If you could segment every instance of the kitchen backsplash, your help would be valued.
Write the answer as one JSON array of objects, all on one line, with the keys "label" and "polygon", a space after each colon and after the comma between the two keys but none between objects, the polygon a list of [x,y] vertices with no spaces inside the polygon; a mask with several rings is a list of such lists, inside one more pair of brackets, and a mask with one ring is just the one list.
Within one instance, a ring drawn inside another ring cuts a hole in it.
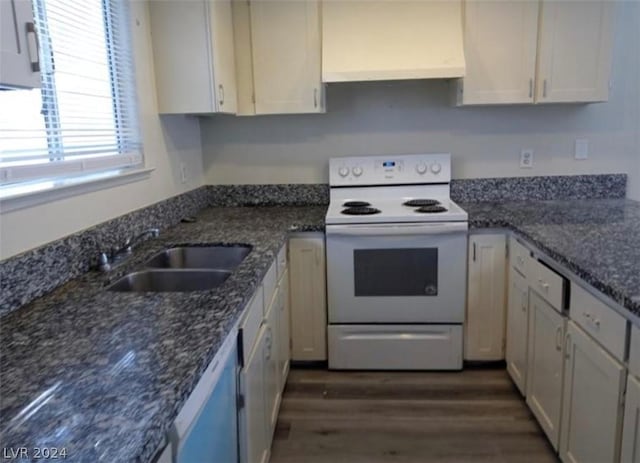
[{"label": "kitchen backsplash", "polygon": [[608,199],[625,198],[627,186],[627,174],[599,174],[597,175],[554,176],[520,177],[467,179],[451,180],[451,198],[458,202],[514,201],[533,200],[566,200],[589,199]]},{"label": "kitchen backsplash", "polygon": [[[277,185],[220,185],[206,186],[135,211],[0,262],[0,317],[55,289],[68,281],[81,275],[97,265],[99,253],[120,245],[130,236],[151,227],[168,228],[180,222],[184,217],[193,215],[205,207],[260,206],[289,206],[324,205],[329,203],[329,189],[327,184],[283,184]],[[625,198],[627,178],[625,174],[605,175],[594,175],[452,180],[451,185],[451,199],[461,202],[573,199]]]}]

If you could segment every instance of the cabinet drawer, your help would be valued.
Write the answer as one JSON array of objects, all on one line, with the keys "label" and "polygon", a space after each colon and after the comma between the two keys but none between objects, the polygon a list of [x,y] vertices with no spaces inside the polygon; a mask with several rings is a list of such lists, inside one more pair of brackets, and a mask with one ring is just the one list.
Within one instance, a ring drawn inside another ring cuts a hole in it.
[{"label": "cabinet drawer", "polygon": [[568,281],[563,277],[537,260],[531,258],[527,261],[526,268],[530,288],[534,290],[557,310],[561,311],[565,306],[564,302]]},{"label": "cabinet drawer", "polygon": [[629,364],[629,371],[634,375],[640,379],[640,328],[634,325],[632,328],[631,337],[631,342]]},{"label": "cabinet drawer", "polygon": [[258,334],[263,318],[263,287],[259,286],[251,301],[250,301],[245,310],[244,319],[240,326],[242,345],[242,351],[243,363],[245,365]]},{"label": "cabinet drawer", "polygon": [[521,244],[513,237],[511,236],[509,246],[509,256],[510,266],[515,269],[519,271],[522,275],[527,276],[526,270],[528,263],[530,259],[530,251]]},{"label": "cabinet drawer", "polygon": [[271,304],[272,299],[274,294],[277,283],[277,265],[276,260],[274,260],[266,274],[263,280],[264,294],[264,299],[263,314],[266,314]]},{"label": "cabinet drawer", "polygon": [[620,361],[624,360],[624,351],[626,343],[626,320],[611,308],[588,293],[581,287],[572,282],[570,314],[571,319],[574,321]]},{"label": "cabinet drawer", "polygon": [[287,267],[287,244],[284,244],[278,253],[277,258],[277,277],[279,282]]}]

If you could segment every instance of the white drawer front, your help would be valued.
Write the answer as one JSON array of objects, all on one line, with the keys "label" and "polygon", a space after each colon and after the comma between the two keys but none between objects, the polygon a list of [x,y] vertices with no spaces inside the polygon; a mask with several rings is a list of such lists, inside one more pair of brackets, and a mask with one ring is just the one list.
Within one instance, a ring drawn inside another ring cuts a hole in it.
[{"label": "white drawer front", "polygon": [[274,295],[275,290],[277,283],[277,265],[275,259],[269,269],[263,280],[264,294],[264,302],[263,313],[266,314],[271,304],[272,299]]},{"label": "white drawer front", "polygon": [[626,319],[617,313],[611,308],[590,294],[577,284],[572,283],[571,292],[570,317],[574,321],[620,361],[624,360],[624,351],[626,343]]},{"label": "white drawer front", "polygon": [[519,271],[522,275],[526,276],[527,275],[526,271],[529,259],[530,259],[530,251],[521,244],[513,237],[511,236],[509,246],[509,259],[511,267],[512,267]]},{"label": "white drawer front", "polygon": [[328,329],[329,355],[329,369],[414,370],[462,370],[462,325],[389,325],[385,326],[369,325],[330,325]]},{"label": "white drawer front", "polygon": [[640,327],[634,325],[632,329],[631,338],[630,354],[629,363],[629,371],[634,375],[640,379]]},{"label": "white drawer front", "polygon": [[244,318],[240,326],[240,329],[242,333],[242,349],[243,361],[245,364],[252,349],[262,323],[263,317],[263,287],[259,286],[251,301],[250,301],[245,310]]},{"label": "white drawer front", "polygon": [[277,258],[277,275],[279,281],[282,276],[287,268],[287,251],[288,245],[284,244],[278,253]]},{"label": "white drawer front", "polygon": [[529,259],[526,266],[526,270],[530,288],[534,290],[557,310],[559,311],[563,310],[564,292],[565,285],[568,281],[563,277],[538,261],[534,259]]}]

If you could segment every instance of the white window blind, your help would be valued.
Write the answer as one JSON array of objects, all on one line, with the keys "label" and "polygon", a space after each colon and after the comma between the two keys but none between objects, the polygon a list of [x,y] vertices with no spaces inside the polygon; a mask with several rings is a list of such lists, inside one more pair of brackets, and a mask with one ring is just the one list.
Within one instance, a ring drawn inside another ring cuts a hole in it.
[{"label": "white window blind", "polygon": [[131,50],[128,0],[32,0],[39,41],[42,89],[0,91],[0,181],[5,184],[55,178],[118,169],[140,165],[142,161],[141,145],[138,126],[133,62]]}]

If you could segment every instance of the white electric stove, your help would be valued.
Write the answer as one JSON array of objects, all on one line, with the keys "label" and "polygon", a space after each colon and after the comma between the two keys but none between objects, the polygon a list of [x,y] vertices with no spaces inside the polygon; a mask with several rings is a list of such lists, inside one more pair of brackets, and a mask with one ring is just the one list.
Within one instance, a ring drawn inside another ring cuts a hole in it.
[{"label": "white electric stove", "polygon": [[329,369],[398,369],[449,370],[462,368],[462,334],[465,306],[467,235],[467,213],[449,198],[451,171],[450,155],[446,154],[335,158],[330,160],[330,203],[326,218],[327,253]]}]

